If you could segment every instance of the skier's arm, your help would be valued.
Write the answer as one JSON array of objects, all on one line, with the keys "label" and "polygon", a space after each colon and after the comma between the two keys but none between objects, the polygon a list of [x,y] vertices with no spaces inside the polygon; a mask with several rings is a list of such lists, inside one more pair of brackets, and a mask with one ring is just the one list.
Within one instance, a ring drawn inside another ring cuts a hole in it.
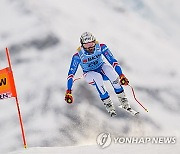
[{"label": "skier's arm", "polygon": [[67,90],[72,90],[73,82],[73,78],[78,68],[80,61],[80,59],[78,53],[77,53],[73,55],[69,70],[67,80]]},{"label": "skier's arm", "polygon": [[119,64],[118,63],[118,62],[114,57],[111,52],[105,44],[100,44],[102,53],[104,56],[113,67],[119,76],[120,78],[120,83],[123,85],[128,85],[129,81],[124,75],[122,72],[122,70]]},{"label": "skier's arm", "polygon": [[77,52],[72,58],[71,64],[69,70],[67,80],[67,89],[65,95],[65,101],[70,104],[73,103],[72,89],[73,83],[73,78],[78,68],[80,61],[80,59]]},{"label": "skier's arm", "polygon": [[122,75],[122,70],[119,64],[118,63],[118,62],[114,57],[108,47],[104,44],[100,44],[102,53],[107,60],[113,67],[119,76]]}]

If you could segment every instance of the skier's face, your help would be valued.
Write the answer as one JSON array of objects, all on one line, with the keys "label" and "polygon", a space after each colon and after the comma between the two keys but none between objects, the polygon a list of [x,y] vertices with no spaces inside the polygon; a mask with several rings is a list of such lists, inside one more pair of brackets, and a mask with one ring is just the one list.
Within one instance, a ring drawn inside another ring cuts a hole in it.
[{"label": "skier's face", "polygon": [[82,44],[83,48],[87,51],[91,53],[93,53],[95,48],[95,41],[91,42],[90,42]]}]

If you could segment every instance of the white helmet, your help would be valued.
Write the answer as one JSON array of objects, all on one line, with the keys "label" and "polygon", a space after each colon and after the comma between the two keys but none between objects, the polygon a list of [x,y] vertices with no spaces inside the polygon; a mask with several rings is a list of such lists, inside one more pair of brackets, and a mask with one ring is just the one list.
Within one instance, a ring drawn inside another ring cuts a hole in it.
[{"label": "white helmet", "polygon": [[85,32],[81,35],[80,39],[80,43],[83,44],[88,43],[94,41],[96,41],[96,38],[89,32]]}]

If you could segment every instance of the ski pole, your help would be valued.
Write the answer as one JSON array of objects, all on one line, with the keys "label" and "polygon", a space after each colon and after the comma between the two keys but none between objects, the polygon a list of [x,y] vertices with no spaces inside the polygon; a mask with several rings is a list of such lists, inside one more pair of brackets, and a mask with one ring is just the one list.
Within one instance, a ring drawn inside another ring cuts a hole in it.
[{"label": "ski pole", "polygon": [[136,103],[137,101],[139,105],[147,112],[148,112],[147,108],[144,107],[137,99],[135,95],[134,88],[129,84],[127,85],[131,88],[135,101],[136,99]]},{"label": "ski pole", "polygon": [[74,79],[73,82],[74,82],[81,79],[82,77],[83,79],[83,74],[82,76]]}]

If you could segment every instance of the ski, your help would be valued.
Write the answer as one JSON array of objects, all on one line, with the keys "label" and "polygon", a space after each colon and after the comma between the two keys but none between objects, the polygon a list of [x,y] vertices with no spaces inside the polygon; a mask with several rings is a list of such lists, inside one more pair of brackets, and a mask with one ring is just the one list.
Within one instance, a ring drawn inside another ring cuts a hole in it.
[{"label": "ski", "polygon": [[134,110],[131,108],[125,109],[121,106],[118,107],[124,110],[134,116],[136,116],[140,113],[139,112]]},{"label": "ski", "polygon": [[116,110],[112,110],[109,112],[111,117],[113,117],[117,116],[116,112],[114,111]]},{"label": "ski", "polygon": [[130,112],[133,116],[137,116],[139,113],[139,112],[134,110],[131,108],[127,109],[127,112]]}]

